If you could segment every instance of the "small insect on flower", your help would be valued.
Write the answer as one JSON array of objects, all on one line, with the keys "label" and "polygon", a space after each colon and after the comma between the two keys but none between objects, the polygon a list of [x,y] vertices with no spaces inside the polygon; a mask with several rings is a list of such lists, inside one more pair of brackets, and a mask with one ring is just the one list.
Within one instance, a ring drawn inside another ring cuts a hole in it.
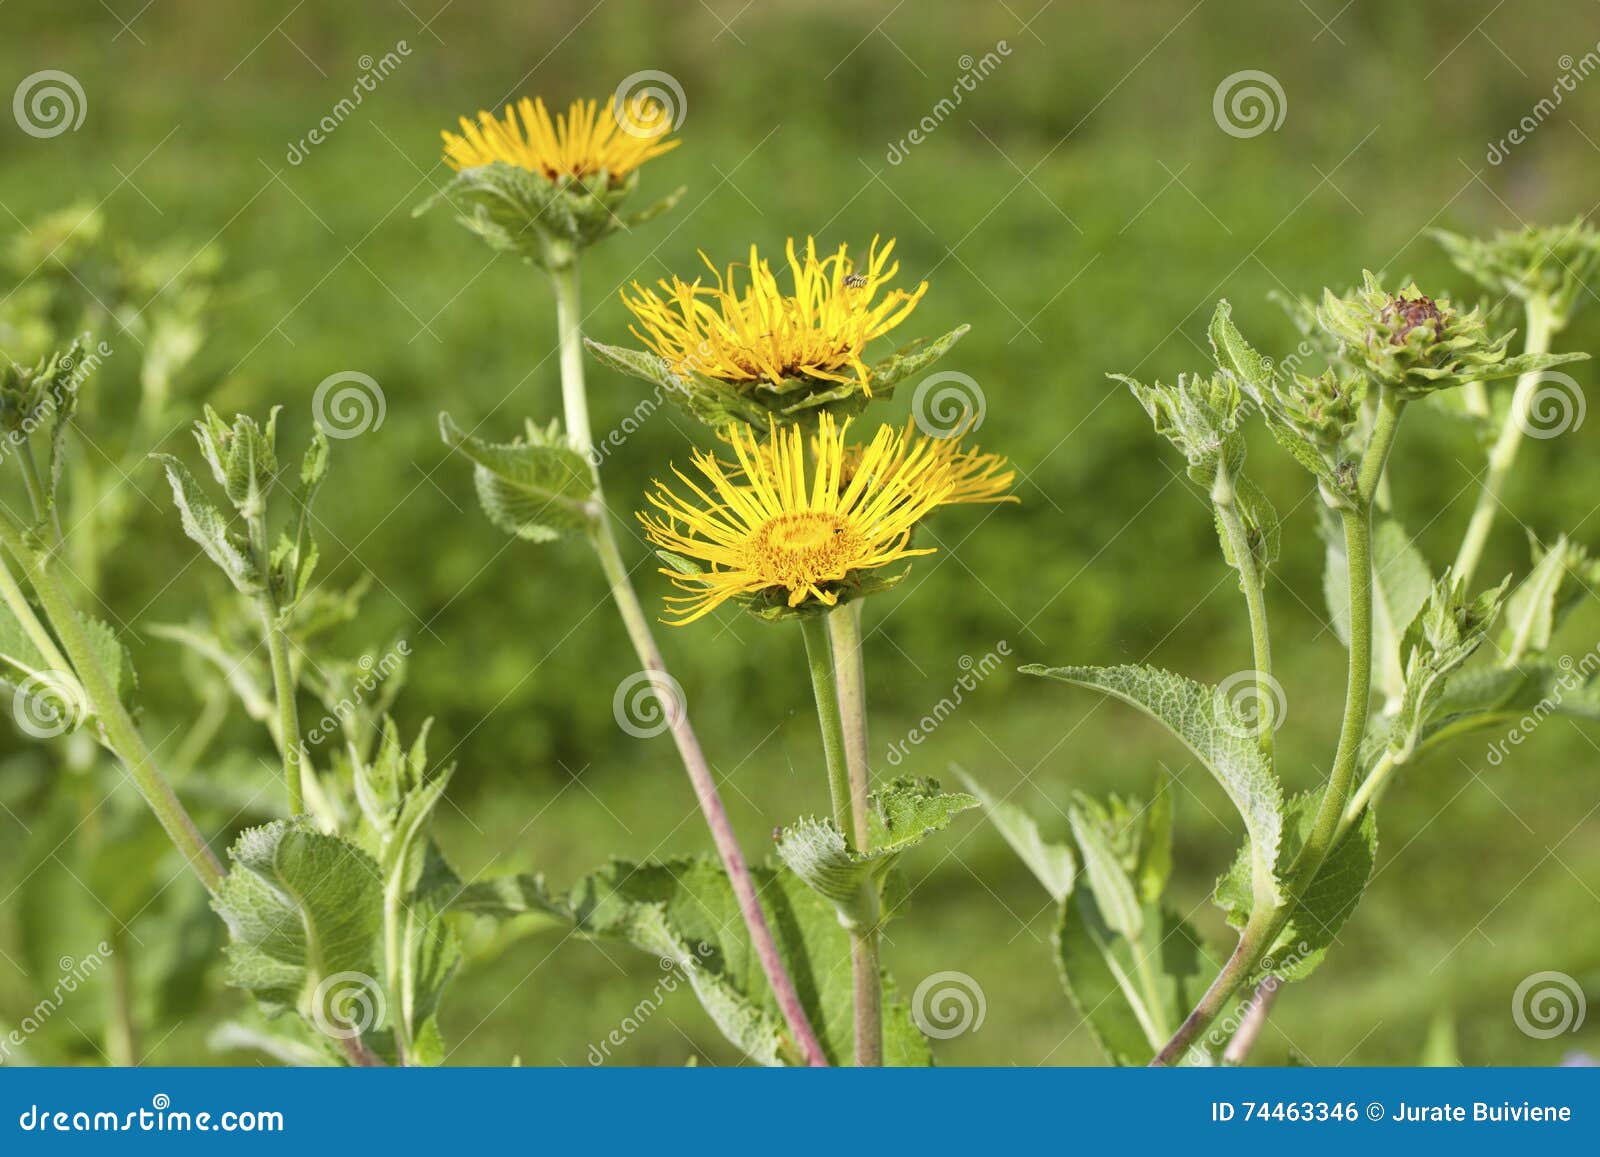
[{"label": "small insect on flower", "polygon": [[552,118],[542,98],[522,98],[499,118],[487,111],[480,111],[476,122],[460,118],[461,133],[442,132],[445,162],[458,171],[498,162],[540,174],[553,181],[568,177],[580,179],[603,173],[615,184],[647,161],[674,149],[681,141],[666,139],[672,128],[672,117],[664,105],[645,97],[635,97],[622,111],[623,124],[612,101],[573,101],[566,114]]},{"label": "small insect on flower", "polygon": [[728,382],[780,384],[813,379],[820,387],[850,382],[871,395],[871,372],[861,356],[868,343],[898,326],[911,314],[929,287],[924,281],[913,290],[893,289],[874,301],[900,269],[892,259],[893,239],[880,247],[875,237],[862,268],[856,269],[842,244],[834,253],[819,258],[814,239],[807,238],[802,255],[792,238],[785,249],[793,289],[785,293],[770,265],[752,245],[747,264],[719,271],[702,251],[701,255],[716,284],[674,279],[658,282],[659,292],[636,283],[621,298],[640,324],[632,333],[674,369]]},{"label": "small insect on flower", "polygon": [[[867,590],[875,577],[886,582],[899,578],[878,573],[893,565],[934,550],[910,546],[912,529],[933,510],[952,501],[967,466],[936,441],[883,425],[860,450],[849,480],[845,479],[849,424],[822,414],[808,467],[807,435],[800,427],[770,425],[765,443],[749,428],[735,425],[724,433],[738,463],[722,463],[713,453],[697,452],[693,461],[709,487],[677,474],[694,496],[686,500],[660,481],[647,499],[660,513],[638,515],[650,540],[684,565],[662,569],[685,594],[666,599],[674,626],[691,623],[730,599],[755,600],[780,613],[813,604],[829,607]],[[993,484],[993,474],[980,473],[985,488]]]}]

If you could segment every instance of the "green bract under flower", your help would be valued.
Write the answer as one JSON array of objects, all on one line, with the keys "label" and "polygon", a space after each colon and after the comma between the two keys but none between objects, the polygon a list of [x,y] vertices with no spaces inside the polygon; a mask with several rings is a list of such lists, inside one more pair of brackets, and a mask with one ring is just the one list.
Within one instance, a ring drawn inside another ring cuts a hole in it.
[{"label": "green bract under flower", "polygon": [[1553,328],[1562,329],[1575,310],[1586,282],[1600,269],[1600,233],[1579,218],[1563,226],[1529,227],[1514,231],[1501,231],[1487,239],[1470,238],[1438,229],[1433,233],[1458,267],[1495,294],[1509,294],[1525,302],[1538,301],[1548,310]]},{"label": "green bract under flower", "polygon": [[415,217],[444,200],[456,208],[458,221],[497,250],[513,253],[551,270],[569,267],[583,249],[620,230],[637,226],[670,209],[684,193],[682,188],[641,211],[623,216],[622,207],[639,183],[636,171],[617,181],[604,172],[586,176],[564,175],[553,179],[501,161],[461,170],[445,187],[414,210]]},{"label": "green bract under flower", "polygon": [[1494,381],[1578,359],[1583,355],[1506,355],[1511,332],[1491,336],[1480,309],[1462,312],[1447,298],[1429,298],[1413,283],[1396,292],[1386,291],[1375,275],[1367,271],[1361,288],[1340,298],[1328,290],[1317,313],[1319,325],[1338,342],[1346,360],[1381,386],[1408,400],[1471,382]]},{"label": "green bract under flower", "polygon": [[0,351],[0,427],[13,433],[30,433],[41,420],[53,412],[67,418],[75,402],[76,384],[74,378],[82,344],[75,341],[68,349],[47,355],[30,367],[17,364]]}]

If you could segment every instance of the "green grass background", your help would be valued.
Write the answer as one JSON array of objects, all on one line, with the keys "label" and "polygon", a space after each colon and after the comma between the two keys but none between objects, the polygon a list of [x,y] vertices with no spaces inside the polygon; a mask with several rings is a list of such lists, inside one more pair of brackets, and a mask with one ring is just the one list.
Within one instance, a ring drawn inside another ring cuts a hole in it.
[{"label": "green grass background", "polygon": [[[437,130],[512,93],[601,96],[641,68],[671,72],[688,97],[680,149],[643,171],[644,196],[689,187],[677,212],[594,250],[584,268],[591,336],[627,341],[619,284],[695,270],[697,248],[724,262],[812,231],[828,244],[897,235],[906,280],[930,279],[929,297],[897,338],[974,326],[943,367],[972,375],[988,400],[981,440],[1020,468],[1021,507],[956,512],[937,527],[946,551],[868,609],[874,751],[900,737],[1002,639],[1019,662],[1155,662],[1213,681],[1250,665],[1242,612],[1199,494],[1108,370],[1152,378],[1205,367],[1204,323],[1222,295],[1259,348],[1282,356],[1297,340],[1267,294],[1350,284],[1366,266],[1474,298],[1425,233],[1430,225],[1477,231],[1588,214],[1600,199],[1600,81],[1587,81],[1499,167],[1484,155],[1600,37],[1600,10],[1566,3],[1096,2],[917,3],[358,0],[354,3],[9,0],[0,10],[0,96],[42,67],[71,71],[88,96],[81,130],[40,141],[0,123],[0,230],[74,202],[100,203],[115,232],[142,241],[216,242],[247,293],[223,315],[187,386],[225,408],[285,404],[284,436],[298,446],[316,383],[340,369],[372,374],[388,400],[383,428],[337,446],[323,557],[333,580],[375,579],[355,649],[400,631],[417,654],[399,713],[407,729],[435,716],[434,752],[461,764],[441,838],[462,869],[539,869],[563,886],[610,855],[657,856],[709,847],[669,742],[632,740],[611,719],[611,691],[636,666],[583,549],[510,544],[476,512],[468,471],[438,443],[438,410],[497,435],[559,411],[551,297],[540,275],[486,250],[440,212],[413,220],[410,210],[444,180]],[[1323,970],[1280,1000],[1260,1056],[1325,1064],[1412,1062],[1436,1013],[1454,1015],[1467,1062],[1549,1064],[1600,1034],[1529,1040],[1511,1022],[1511,990],[1531,971],[1559,968],[1600,992],[1600,749],[1593,734],[1557,719],[1498,769],[1472,739],[1415,769],[1385,801],[1379,876]],[[1204,898],[1240,836],[1223,799],[1176,743],[1126,710],[1012,674],[1008,663],[902,769],[940,776],[952,760],[1035,810],[1054,831],[1072,790],[1144,792],[1162,766],[1180,777],[1177,899],[1221,945],[1225,930]],[[1045,896],[981,820],[968,816],[909,863],[915,902],[885,951],[904,988],[944,968],[970,973],[988,1000],[982,1029],[938,1046],[943,1063],[1093,1064],[1098,1054],[1054,976]],[[826,805],[797,632],[728,613],[663,638],[748,849],[763,855],[773,826]],[[544,934],[488,949],[457,981],[443,1023],[458,1063],[578,1064],[656,981],[652,959]],[[1270,596],[1289,714],[1280,749],[1291,788],[1324,775],[1337,727],[1344,655],[1327,627],[1308,479],[1259,437],[1251,466],[1289,520]],[[150,468],[134,473],[136,529],[106,588],[132,634],[151,726],[182,726],[187,707],[170,648],[136,628],[186,615],[214,590]],[[1478,456],[1460,432],[1424,411],[1407,421],[1392,469],[1398,509],[1437,565],[1448,561],[1468,517]],[[1600,421],[1525,449],[1507,504],[1529,529],[1600,541]],[[15,790],[0,829],[0,1019],[15,1023],[37,999],[19,907],[58,867],[23,868],[36,795]],[[683,990],[612,1055],[629,1064],[732,1057]],[[662,410],[608,464],[610,493],[625,506],[704,432]],[[1250,140],[1224,135],[1212,117],[1213,90],[1241,68],[1273,73],[1288,100],[1282,128]],[[146,1027],[152,1063],[210,1063],[205,1026],[243,1002],[211,976],[202,1012]],[[301,164],[285,155],[378,57],[404,39],[412,54]],[[1011,54],[902,164],[885,154],[999,40]],[[613,428],[641,400],[641,386],[591,366],[596,430]],[[1508,516],[1496,531],[1485,575],[1526,566],[1523,532]],[[83,1035],[57,1020],[41,1053],[94,1061]],[[1600,310],[1588,309],[1561,341],[1600,349]],[[1589,607],[1570,628],[1572,649],[1600,633]],[[646,599],[665,590],[629,539]],[[7,731],[8,775],[33,758]],[[193,457],[181,429],[160,447]]]}]

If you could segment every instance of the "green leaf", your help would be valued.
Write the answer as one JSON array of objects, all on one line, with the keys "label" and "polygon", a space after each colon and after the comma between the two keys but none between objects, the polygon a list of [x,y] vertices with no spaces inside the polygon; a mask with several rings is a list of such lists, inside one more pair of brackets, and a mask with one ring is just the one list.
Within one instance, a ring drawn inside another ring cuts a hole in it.
[{"label": "green leaf", "polygon": [[563,902],[549,894],[543,875],[518,874],[477,881],[460,887],[449,901],[450,911],[499,919],[509,919],[531,915],[541,916],[564,924],[571,921],[573,915]]},{"label": "green leaf", "polygon": [[1231,374],[1243,385],[1259,396],[1271,391],[1273,374],[1271,364],[1245,340],[1233,323],[1231,317],[1231,304],[1224,299],[1219,301],[1209,327],[1209,337],[1217,364],[1224,371]]},{"label": "green leaf", "polygon": [[1534,566],[1531,572],[1514,590],[1507,601],[1499,645],[1504,654],[1501,665],[1514,666],[1526,657],[1541,655],[1548,650],[1557,624],[1573,587],[1582,587],[1570,581],[1587,560],[1586,552],[1563,535],[1546,551],[1534,543]]},{"label": "green leaf", "polygon": [[848,848],[845,837],[830,819],[804,818],[782,832],[777,842],[777,856],[812,889],[835,905],[841,921],[851,928],[871,927],[878,919],[882,881],[903,854],[949,824],[954,816],[979,804],[971,795],[941,792],[936,780],[899,778],[868,797],[869,850],[864,852]]},{"label": "green leaf", "polygon": [[1078,807],[1069,808],[1069,820],[1075,840],[1083,858],[1085,873],[1097,909],[1107,928],[1117,936],[1129,941],[1139,941],[1144,931],[1142,904],[1135,892],[1134,884],[1119,858],[1104,827]]},{"label": "green leaf", "polygon": [[920,338],[900,348],[871,367],[869,383],[874,395],[890,396],[898,383],[919,372],[943,357],[950,349],[970,332],[970,325],[964,324],[936,339]]},{"label": "green leaf", "polygon": [[1254,730],[1227,716],[1228,707],[1216,690],[1176,674],[1144,666],[1050,668],[1035,664],[1021,668],[1024,673],[1051,678],[1104,692],[1146,712],[1169,728],[1201,761],[1226,792],[1243,819],[1250,838],[1249,851],[1254,867],[1254,892],[1260,903],[1277,904],[1282,900],[1273,871],[1282,829],[1282,792],[1272,768],[1262,754]]},{"label": "green leaf", "polygon": [[[628,942],[685,976],[699,1000],[725,1037],[751,1059],[764,1065],[799,1064],[802,1059],[778,1011],[745,928],[731,885],[719,864],[708,858],[686,858],[648,866],[616,862],[578,883],[569,899],[581,933]],[[853,1061],[853,1004],[849,935],[839,922],[833,906],[789,871],[755,867],[751,873],[779,949],[827,1057],[837,1065]],[[885,1064],[918,1066],[932,1063],[930,1049],[892,983],[885,977],[884,1006]]]},{"label": "green leaf", "polygon": [[1148,807],[1144,813],[1144,832],[1141,840],[1135,876],[1141,899],[1147,903],[1157,900],[1164,892],[1173,868],[1173,835],[1174,821],[1170,775],[1164,772],[1158,776],[1156,790]]},{"label": "green leaf", "polygon": [[592,473],[584,456],[572,447],[553,422],[543,429],[530,425],[524,438],[510,443],[492,444],[462,432],[447,414],[440,414],[441,435],[446,444],[472,460],[479,501],[485,513],[497,527],[520,538],[535,542],[547,542],[587,526],[593,489]]},{"label": "green leaf", "polygon": [[1078,889],[1060,907],[1055,939],[1057,960],[1065,990],[1108,1058],[1116,1065],[1147,1065],[1202,995],[1217,970],[1194,929],[1176,913],[1155,903],[1145,904],[1140,913],[1141,938],[1132,942],[1120,937],[1102,911],[1092,889]]},{"label": "green leaf", "polygon": [[155,458],[164,466],[185,532],[223,572],[241,593],[254,596],[261,588],[261,577],[250,561],[248,549],[242,538],[229,530],[227,517],[208,499],[197,482],[180,461],[171,455],[155,454]]},{"label": "green leaf", "polygon": [[383,893],[378,865],[354,844],[293,821],[279,821],[243,832],[230,851],[232,866],[214,905],[229,927],[228,972],[230,983],[253,992],[270,1015],[293,1010],[319,1029],[345,1033],[358,1028],[365,1034],[386,1026],[386,1001],[380,979],[378,947],[383,918]]},{"label": "green leaf", "polygon": [[[1373,812],[1369,807],[1361,821],[1333,846],[1318,872],[1291,909],[1290,919],[1258,966],[1259,975],[1275,975],[1284,980],[1301,980],[1314,970],[1357,905],[1371,876],[1376,854],[1376,830]],[[1278,861],[1278,873],[1287,885],[1290,868],[1312,831],[1322,792],[1315,791],[1298,794],[1288,802],[1284,838]],[[1218,882],[1214,898],[1232,926],[1242,928],[1249,918],[1252,895],[1250,867],[1242,855]]]},{"label": "green leaf", "polygon": [[[83,726],[94,714],[93,704],[74,671],[56,665],[41,652],[39,645],[8,606],[0,603],[0,681],[14,686],[13,714],[18,728],[34,738],[48,738]],[[111,679],[121,703],[131,705],[138,683],[130,654],[113,628],[104,622],[80,613],[79,618],[97,662]]]},{"label": "green leaf", "polygon": [[954,768],[956,773],[970,792],[980,801],[988,818],[1053,898],[1059,902],[1064,901],[1073,890],[1076,871],[1076,858],[1070,845],[1044,840],[1034,819],[1019,806],[997,799],[989,793],[972,777],[960,768]]}]

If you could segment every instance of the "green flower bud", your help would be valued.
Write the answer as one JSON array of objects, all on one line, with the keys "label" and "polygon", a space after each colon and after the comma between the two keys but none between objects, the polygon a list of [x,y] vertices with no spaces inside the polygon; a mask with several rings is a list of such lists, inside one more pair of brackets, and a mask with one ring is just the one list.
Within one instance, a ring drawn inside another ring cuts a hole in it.
[{"label": "green flower bud", "polygon": [[1343,359],[1374,381],[1409,401],[1473,381],[1488,382],[1578,359],[1586,355],[1538,355],[1506,356],[1511,334],[1491,335],[1479,308],[1462,313],[1448,298],[1430,298],[1413,284],[1391,294],[1369,270],[1360,289],[1341,297],[1327,290],[1317,316],[1320,327],[1338,342]]},{"label": "green flower bud", "polygon": [[1458,267],[1495,295],[1509,295],[1525,302],[1539,302],[1548,313],[1552,329],[1563,329],[1580,303],[1583,288],[1600,267],[1600,233],[1579,218],[1563,226],[1530,226],[1516,231],[1500,231],[1488,239],[1476,239],[1436,229],[1433,234]]}]

